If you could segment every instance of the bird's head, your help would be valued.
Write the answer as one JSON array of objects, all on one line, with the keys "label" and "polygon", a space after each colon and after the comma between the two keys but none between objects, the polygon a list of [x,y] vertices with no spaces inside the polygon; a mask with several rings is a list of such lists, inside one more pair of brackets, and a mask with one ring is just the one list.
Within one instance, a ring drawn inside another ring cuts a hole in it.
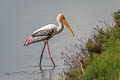
[{"label": "bird's head", "polygon": [[63,14],[59,13],[61,14],[58,14],[57,19],[58,22],[62,22],[62,24],[63,24],[71,31],[73,36],[75,36],[75,35],[70,26],[65,18]]}]

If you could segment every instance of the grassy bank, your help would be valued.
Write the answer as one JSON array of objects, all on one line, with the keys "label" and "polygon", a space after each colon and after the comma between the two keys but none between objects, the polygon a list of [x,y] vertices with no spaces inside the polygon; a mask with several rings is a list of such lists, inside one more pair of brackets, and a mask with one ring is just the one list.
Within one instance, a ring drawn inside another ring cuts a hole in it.
[{"label": "grassy bank", "polygon": [[[113,14],[114,24],[110,27],[107,26],[107,25],[103,28],[102,28],[98,26],[95,28],[95,32],[86,42],[84,46],[86,47],[82,47],[78,48],[78,46],[76,46],[80,44],[78,44],[74,45],[75,49],[71,51],[73,51],[77,49],[79,49],[78,53],[77,55],[75,54],[76,52],[73,53],[74,58],[71,57],[73,56],[64,55],[65,63],[70,66],[69,71],[64,73],[64,74],[60,76],[58,80],[64,80],[62,79],[69,80],[120,80],[120,10],[119,10]],[[81,54],[85,56],[82,57],[80,56]]]}]

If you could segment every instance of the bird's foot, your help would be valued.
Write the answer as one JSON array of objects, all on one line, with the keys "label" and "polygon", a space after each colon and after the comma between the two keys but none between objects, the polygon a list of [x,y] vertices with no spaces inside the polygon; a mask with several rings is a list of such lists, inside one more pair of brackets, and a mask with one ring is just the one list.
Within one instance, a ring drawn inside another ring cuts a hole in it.
[{"label": "bird's foot", "polygon": [[41,68],[40,66],[40,70],[44,70]]},{"label": "bird's foot", "polygon": [[40,71],[41,70],[43,70],[41,66],[41,64],[39,64]]},{"label": "bird's foot", "polygon": [[56,65],[54,63],[53,66],[54,64],[53,69],[55,69]]}]

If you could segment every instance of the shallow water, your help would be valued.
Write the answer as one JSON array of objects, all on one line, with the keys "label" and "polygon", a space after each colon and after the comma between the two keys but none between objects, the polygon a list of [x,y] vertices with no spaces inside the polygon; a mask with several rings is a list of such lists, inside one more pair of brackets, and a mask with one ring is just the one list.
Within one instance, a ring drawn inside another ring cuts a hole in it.
[{"label": "shallow water", "polygon": [[[39,68],[40,67],[35,65],[33,66],[29,66],[19,67],[18,66],[17,71],[9,72],[0,74],[0,80],[56,80],[57,79],[59,74],[63,72],[66,68],[64,65],[58,64],[60,65],[56,65],[56,66],[53,70],[53,65],[42,65],[42,69],[44,70],[40,70]],[[55,61],[59,61],[61,59],[54,59]],[[44,60],[49,60],[47,59],[46,59]]]},{"label": "shallow water", "polygon": [[[120,8],[120,0],[51,0],[0,0],[0,80],[54,80],[58,77],[58,73],[64,72],[62,71],[67,69],[66,68],[63,64],[63,59],[61,59],[61,52],[64,51],[64,47],[70,45],[68,44],[72,44],[76,43],[77,38],[87,38],[92,32],[94,27],[99,24],[103,26],[105,24],[97,22],[99,21],[103,21],[105,20],[107,24],[111,25],[111,24],[113,20],[111,14],[116,11]],[[73,30],[75,34],[75,36],[73,39],[72,35],[69,30],[65,27],[63,31],[52,39],[49,42],[51,50],[51,54],[53,57],[55,64],[57,65],[55,69],[52,69],[52,65],[48,57],[47,48],[45,51],[43,58],[42,65],[44,69],[44,71],[40,71],[38,66],[40,53],[42,49],[43,45],[43,43],[34,44],[30,46],[27,47],[27,48],[23,46],[25,39],[35,30],[47,24],[52,23],[57,24],[56,19],[56,15],[57,17],[58,13],[63,13],[68,22]]]}]

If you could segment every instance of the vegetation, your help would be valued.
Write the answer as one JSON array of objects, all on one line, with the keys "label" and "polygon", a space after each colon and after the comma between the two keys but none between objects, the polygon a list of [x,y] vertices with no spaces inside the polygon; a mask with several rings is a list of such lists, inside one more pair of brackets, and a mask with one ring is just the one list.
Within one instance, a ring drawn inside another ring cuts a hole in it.
[{"label": "vegetation", "polygon": [[68,51],[63,53],[65,54],[62,54],[64,58],[65,64],[69,66],[70,66],[68,71],[61,75],[58,80],[64,80],[62,79],[69,80],[120,80],[120,10],[116,11],[118,12],[114,12],[113,17],[114,21],[115,24],[111,27],[105,26],[104,28],[100,28],[98,25],[95,29],[94,28],[95,32],[89,39],[84,41],[79,41],[82,43],[77,43],[74,45],[72,45],[68,48],[65,49]]}]

